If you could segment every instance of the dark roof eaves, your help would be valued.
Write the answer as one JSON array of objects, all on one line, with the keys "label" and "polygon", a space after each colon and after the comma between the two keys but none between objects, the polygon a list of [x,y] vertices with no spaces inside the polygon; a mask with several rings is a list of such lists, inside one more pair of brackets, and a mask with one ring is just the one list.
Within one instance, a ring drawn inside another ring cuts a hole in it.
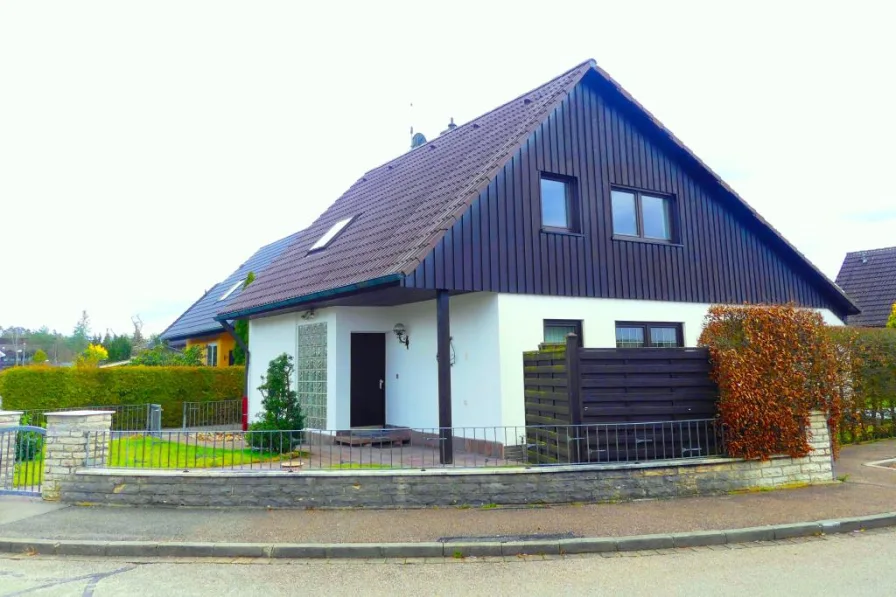
[{"label": "dark roof eaves", "polygon": [[213,327],[194,330],[189,333],[173,335],[162,339],[169,341],[176,341],[197,338],[215,333],[226,331],[224,327],[220,322],[213,320],[212,323],[217,325],[217,327]]},{"label": "dark roof eaves", "polygon": [[234,311],[220,313],[213,318],[218,322],[248,317],[268,312],[296,306],[322,299],[334,298],[339,295],[378,286],[382,286],[394,282],[400,282],[404,275],[399,273],[388,275],[338,288],[326,290],[265,304]]}]

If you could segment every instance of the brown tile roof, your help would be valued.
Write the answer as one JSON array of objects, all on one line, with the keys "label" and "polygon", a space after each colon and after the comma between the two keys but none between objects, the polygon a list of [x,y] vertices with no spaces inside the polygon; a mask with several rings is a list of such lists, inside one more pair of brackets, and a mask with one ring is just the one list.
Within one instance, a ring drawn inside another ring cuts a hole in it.
[{"label": "brown tile roof", "polygon": [[[410,273],[476,197],[516,148],[566,96],[593,64],[588,60],[541,86],[367,173],[318,218],[239,298],[227,306],[227,314],[273,308],[290,299],[350,286],[393,275]],[[324,250],[308,253],[308,249],[337,222],[348,217],[356,217]]]},{"label": "brown tile roof", "polygon": [[870,250],[851,252],[847,254],[838,274],[836,282],[861,309],[861,314],[848,316],[848,323],[855,326],[872,327],[884,327],[896,298],[896,247]]}]

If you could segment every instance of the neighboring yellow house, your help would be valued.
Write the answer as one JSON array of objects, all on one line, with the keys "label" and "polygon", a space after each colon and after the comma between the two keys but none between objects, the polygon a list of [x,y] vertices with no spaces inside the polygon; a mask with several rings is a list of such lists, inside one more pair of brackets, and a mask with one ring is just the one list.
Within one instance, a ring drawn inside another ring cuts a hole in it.
[{"label": "neighboring yellow house", "polygon": [[180,348],[198,345],[206,347],[206,362],[207,366],[225,367],[233,365],[235,344],[235,340],[214,317],[231,301],[238,296],[249,273],[259,274],[287,248],[298,237],[297,233],[261,248],[226,279],[214,286],[181,315],[161,334],[161,338],[175,348]]},{"label": "neighboring yellow house", "polygon": [[186,347],[198,345],[205,347],[206,366],[226,367],[233,364],[233,352],[236,345],[235,339],[228,332],[224,331],[219,334],[211,336],[206,336],[199,338],[186,338]]}]

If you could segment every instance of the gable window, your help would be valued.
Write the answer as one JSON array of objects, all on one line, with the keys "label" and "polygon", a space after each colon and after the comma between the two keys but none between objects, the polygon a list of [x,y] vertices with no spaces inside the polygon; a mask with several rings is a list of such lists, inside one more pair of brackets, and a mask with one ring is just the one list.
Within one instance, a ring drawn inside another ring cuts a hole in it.
[{"label": "gable window", "polygon": [[245,279],[242,279],[229,288],[226,293],[221,296],[218,300],[222,301],[226,299],[234,293],[245,281]]},{"label": "gable window", "polygon": [[542,225],[542,230],[557,232],[576,233],[580,232],[579,218],[575,179],[557,175],[542,173],[540,181],[540,190]]},{"label": "gable window", "polygon": [[682,328],[681,323],[653,323],[631,322],[616,322],[616,348],[671,348],[684,346]]},{"label": "gable window", "polygon": [[206,365],[212,367],[217,367],[218,361],[218,344],[208,344],[206,347]]},{"label": "gable window", "polygon": [[583,346],[582,333],[582,320],[544,320],[543,342],[546,344],[565,344],[567,335],[574,332],[579,338],[579,346]]},{"label": "gable window", "polygon": [[673,199],[668,196],[646,192],[613,188],[611,192],[611,198],[613,229],[614,236],[649,239],[653,241],[668,242],[675,242],[673,210]]},{"label": "gable window", "polygon": [[325,234],[320,237],[309,250],[309,252],[325,249],[348,225],[354,218],[354,216],[339,221],[332,225]]}]

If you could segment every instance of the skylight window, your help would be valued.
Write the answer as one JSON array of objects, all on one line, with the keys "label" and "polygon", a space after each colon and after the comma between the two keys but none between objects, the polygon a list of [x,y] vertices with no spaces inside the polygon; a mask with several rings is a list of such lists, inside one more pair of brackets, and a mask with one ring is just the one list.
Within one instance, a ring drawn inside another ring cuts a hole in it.
[{"label": "skylight window", "polygon": [[246,279],[242,279],[234,284],[226,293],[219,298],[219,301],[222,301],[226,299],[234,292],[240,287],[242,286]]},{"label": "skylight window", "polygon": [[352,221],[353,217],[350,217],[339,221],[332,226],[324,235],[319,238],[309,250],[310,251],[320,250],[326,248],[335,238],[339,234],[346,228],[348,224]]}]

